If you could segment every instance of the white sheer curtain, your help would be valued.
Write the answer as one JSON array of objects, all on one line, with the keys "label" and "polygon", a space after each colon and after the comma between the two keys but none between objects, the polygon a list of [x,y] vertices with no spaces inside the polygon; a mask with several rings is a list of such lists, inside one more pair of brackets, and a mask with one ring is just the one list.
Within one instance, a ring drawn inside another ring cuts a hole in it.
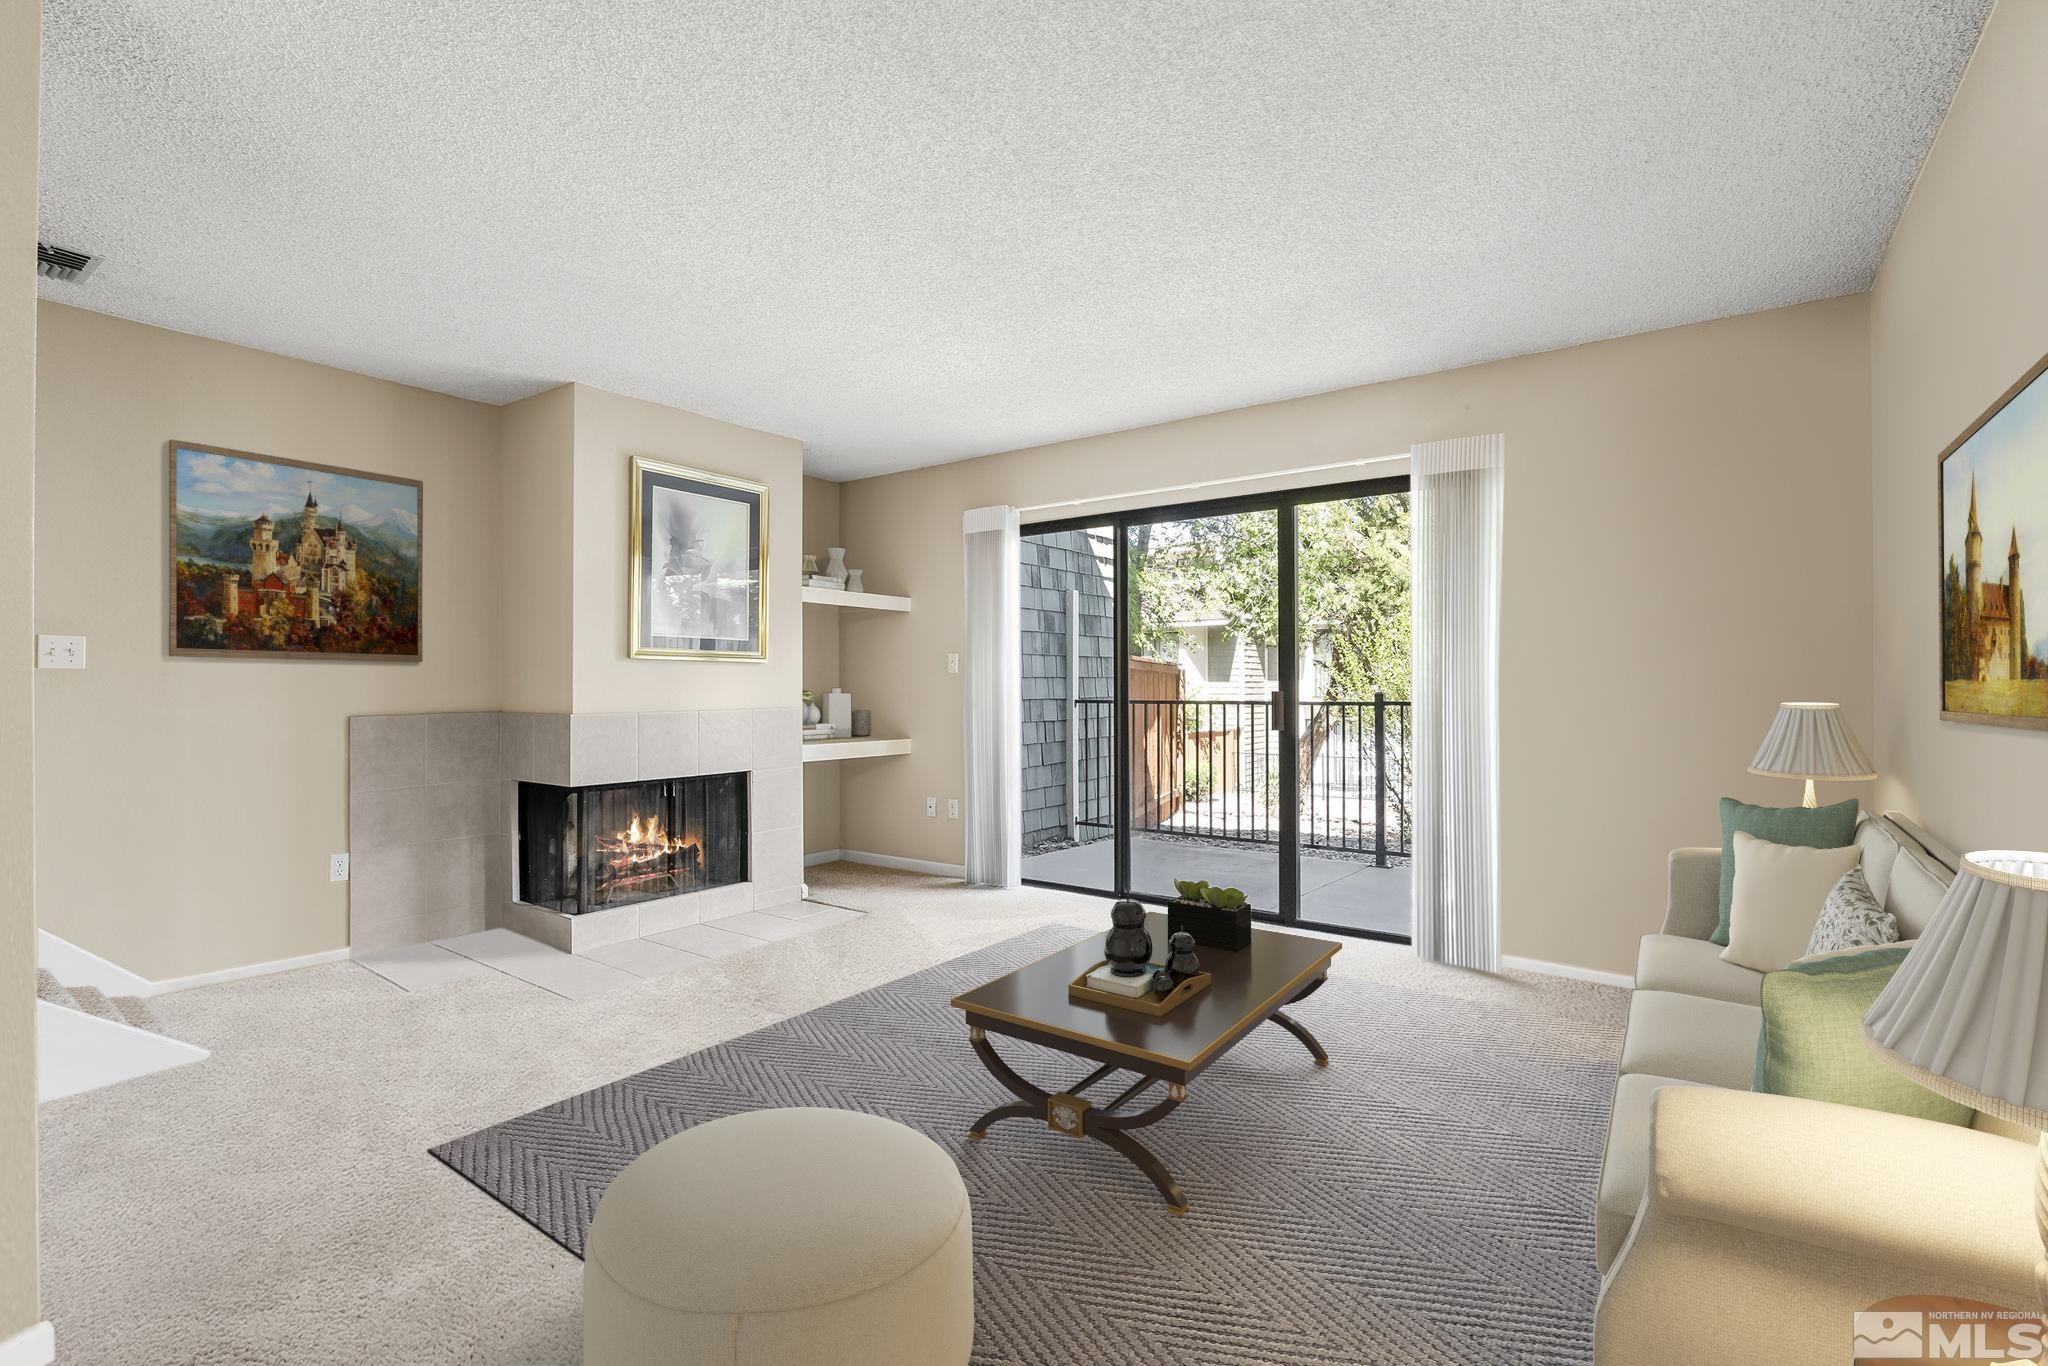
[{"label": "white sheer curtain", "polygon": [[1021,884],[1021,769],[1019,511],[1010,507],[983,507],[964,513],[967,650],[965,664],[965,775],[966,869],[968,882],[976,886],[1013,887]]},{"label": "white sheer curtain", "polygon": [[1498,738],[1499,650],[1504,492],[1504,438],[1497,434],[1415,445],[1411,452],[1411,556],[1412,562],[1414,761],[1413,943],[1424,959],[1489,971],[1500,967],[1498,912]]}]

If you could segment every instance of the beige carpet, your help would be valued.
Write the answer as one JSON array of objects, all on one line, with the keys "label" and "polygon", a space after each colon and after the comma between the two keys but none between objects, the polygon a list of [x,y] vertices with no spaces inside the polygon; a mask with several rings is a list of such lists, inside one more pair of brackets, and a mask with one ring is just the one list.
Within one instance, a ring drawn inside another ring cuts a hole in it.
[{"label": "beige carpet", "polygon": [[[1034,890],[990,894],[914,875],[836,864],[812,871],[816,899],[871,912],[870,916],[576,1004],[503,977],[465,981],[436,992],[408,994],[353,964],[336,964],[153,999],[166,1031],[214,1051],[208,1061],[42,1107],[44,1297],[63,1362],[120,1363],[573,1363],[578,1361],[580,1264],[427,1155],[431,1145],[1042,925],[1101,916],[1099,901]],[[1419,965],[1404,950],[1354,941],[1337,957],[1336,972],[1435,993],[1454,1011],[1459,1000],[1482,1000],[1545,1014],[1616,1051],[1626,1002],[1620,991],[1542,978],[1491,978]]]}]

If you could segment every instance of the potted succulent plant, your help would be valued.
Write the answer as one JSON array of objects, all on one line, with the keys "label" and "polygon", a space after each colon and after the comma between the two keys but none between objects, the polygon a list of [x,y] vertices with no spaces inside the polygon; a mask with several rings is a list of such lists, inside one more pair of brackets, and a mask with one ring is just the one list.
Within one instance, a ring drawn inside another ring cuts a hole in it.
[{"label": "potted succulent plant", "polygon": [[1191,935],[1199,946],[1238,951],[1249,946],[1251,931],[1251,909],[1245,893],[1237,888],[1212,886],[1204,880],[1175,880],[1179,897],[1168,905],[1168,934],[1185,932]]}]

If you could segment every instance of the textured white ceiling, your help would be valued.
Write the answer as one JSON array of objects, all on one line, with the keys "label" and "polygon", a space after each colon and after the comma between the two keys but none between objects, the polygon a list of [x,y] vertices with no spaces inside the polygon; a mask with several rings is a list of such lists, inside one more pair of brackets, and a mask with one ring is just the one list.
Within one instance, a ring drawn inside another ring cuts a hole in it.
[{"label": "textured white ceiling", "polygon": [[805,439],[813,473],[850,478],[1865,289],[1982,25],[1989,0],[1324,0],[1027,0],[1023,3],[593,0],[45,0],[42,222],[45,237],[107,258],[85,284],[43,283],[47,298],[492,402],[572,379]]}]

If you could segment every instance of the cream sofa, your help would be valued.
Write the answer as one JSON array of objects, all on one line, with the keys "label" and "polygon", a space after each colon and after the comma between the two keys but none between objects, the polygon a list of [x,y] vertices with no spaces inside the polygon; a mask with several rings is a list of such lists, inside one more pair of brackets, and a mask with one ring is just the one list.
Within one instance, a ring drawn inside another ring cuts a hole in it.
[{"label": "cream sofa", "polygon": [[[1597,1201],[1596,1259],[1605,1276],[1595,1332],[1598,1362],[1845,1359],[1850,1312],[1891,1294],[1947,1293],[2018,1306],[2033,1304],[2032,1268],[2039,1251],[2031,1210],[2036,1151],[2021,1132],[1982,1117],[1976,1130],[1813,1101],[1750,1093],[1761,1019],[1761,974],[1723,962],[1709,937],[1718,919],[1719,849],[1674,850],[1664,929],[1642,941]],[[1910,940],[1925,927],[1960,862],[1957,852],[1900,815],[1861,820],[1857,834],[1866,880]]]}]

